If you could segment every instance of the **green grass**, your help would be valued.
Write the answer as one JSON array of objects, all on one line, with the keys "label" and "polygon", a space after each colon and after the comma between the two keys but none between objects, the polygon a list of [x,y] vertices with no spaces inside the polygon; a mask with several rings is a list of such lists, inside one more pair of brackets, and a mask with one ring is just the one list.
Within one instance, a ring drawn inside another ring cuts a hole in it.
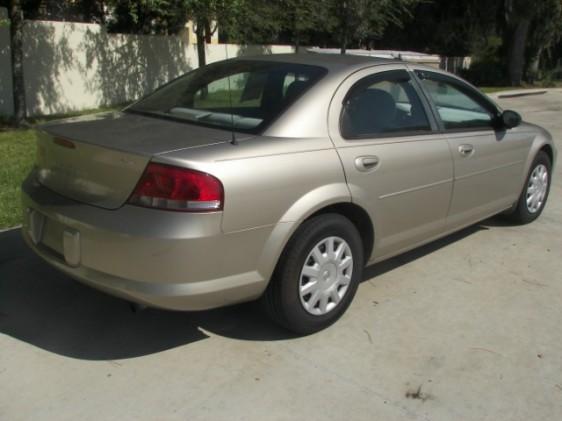
[{"label": "green grass", "polygon": [[11,130],[0,131],[0,229],[12,227],[20,224],[22,215],[20,201],[20,185],[32,167],[35,157],[35,134],[33,130],[27,129],[15,129]]},{"label": "green grass", "polygon": [[241,90],[234,89],[230,92],[227,90],[218,90],[213,92],[209,92],[205,98],[196,97],[194,103],[194,108],[212,109],[217,108],[229,108],[232,103],[232,107],[259,107],[262,98],[247,100],[242,100],[243,91]]},{"label": "green grass", "polygon": [[[538,89],[543,89],[547,87],[540,84],[532,85],[525,85],[517,87],[510,86],[490,87],[479,87],[479,89],[485,93],[489,94],[512,90]],[[561,87],[562,83],[553,82],[552,86],[547,86],[550,87]]]},{"label": "green grass", "polygon": [[510,87],[479,87],[479,89],[483,92],[487,94],[490,94],[504,91],[514,89],[516,88]]},{"label": "green grass", "polygon": [[538,89],[541,87],[539,86],[522,86],[518,87],[508,86],[502,86],[500,87],[480,87],[479,89],[485,93],[489,94],[501,92],[505,91],[516,90],[534,89]]}]

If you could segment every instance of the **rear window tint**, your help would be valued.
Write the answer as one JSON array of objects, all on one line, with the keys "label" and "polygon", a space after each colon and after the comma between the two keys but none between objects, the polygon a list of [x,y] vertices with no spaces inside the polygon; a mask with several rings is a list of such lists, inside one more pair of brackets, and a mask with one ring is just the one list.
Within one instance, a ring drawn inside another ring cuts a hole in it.
[{"label": "rear window tint", "polygon": [[233,128],[238,131],[253,133],[259,133],[282,113],[322,77],[328,72],[324,67],[297,64],[260,61],[227,61],[210,65],[192,72],[166,85],[127,109],[129,111],[178,120],[193,124],[229,129]]}]

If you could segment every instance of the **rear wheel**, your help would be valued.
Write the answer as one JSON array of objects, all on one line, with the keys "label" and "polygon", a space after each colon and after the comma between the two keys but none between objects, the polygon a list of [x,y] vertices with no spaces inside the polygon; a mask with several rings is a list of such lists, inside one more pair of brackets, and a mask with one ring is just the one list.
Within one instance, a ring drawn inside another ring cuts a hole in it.
[{"label": "rear wheel", "polygon": [[292,237],[281,257],[271,281],[263,297],[262,301],[269,316],[275,321],[288,329],[300,334],[310,334],[329,326],[341,317],[351,303],[361,279],[364,262],[361,238],[355,226],[346,218],[337,214],[325,214],[312,218],[304,223]]},{"label": "rear wheel", "polygon": [[507,216],[515,223],[524,224],[532,222],[540,216],[545,206],[549,194],[551,178],[551,171],[552,165],[548,156],[545,152],[540,151],[535,158],[527,177],[524,189],[512,213]]}]

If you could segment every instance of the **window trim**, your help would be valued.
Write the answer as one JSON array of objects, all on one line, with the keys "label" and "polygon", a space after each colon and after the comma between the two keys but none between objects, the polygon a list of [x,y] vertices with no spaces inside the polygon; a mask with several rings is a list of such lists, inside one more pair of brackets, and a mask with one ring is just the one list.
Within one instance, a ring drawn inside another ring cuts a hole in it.
[{"label": "window trim", "polygon": [[[452,133],[479,132],[491,130],[496,131],[498,127],[497,123],[501,113],[500,109],[482,93],[480,91],[461,79],[428,70],[414,69],[413,72],[415,78],[431,108],[433,114],[439,126],[441,133]],[[480,105],[485,109],[492,114],[491,124],[478,126],[457,128],[447,128],[430,93],[428,92],[423,83],[424,79],[437,82],[444,82],[453,86]]]},{"label": "window trim", "polygon": [[[382,71],[368,75],[354,82],[343,97],[339,117],[338,128],[340,137],[345,141],[394,138],[399,137],[411,137],[429,135],[436,132],[437,125],[433,115],[433,111],[426,99],[424,93],[420,89],[416,80],[412,77],[412,73],[405,68],[401,69],[395,69]],[[345,105],[351,93],[360,85],[366,83],[375,83],[386,80],[411,82],[411,86],[417,96],[424,111],[428,124],[428,130],[402,130],[394,132],[375,133],[352,136],[346,136],[342,130],[343,116],[345,109]],[[388,78],[389,74],[395,74],[394,78]]]}]

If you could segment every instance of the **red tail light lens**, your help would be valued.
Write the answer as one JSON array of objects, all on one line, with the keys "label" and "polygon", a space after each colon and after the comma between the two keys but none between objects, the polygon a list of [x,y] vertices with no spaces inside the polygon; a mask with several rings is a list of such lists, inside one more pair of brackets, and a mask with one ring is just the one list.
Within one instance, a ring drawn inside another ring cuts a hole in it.
[{"label": "red tail light lens", "polygon": [[222,209],[224,196],[222,184],[217,178],[205,173],[189,169],[154,163],[149,163],[129,200],[129,204],[153,208],[192,212],[202,212],[217,211]]}]

